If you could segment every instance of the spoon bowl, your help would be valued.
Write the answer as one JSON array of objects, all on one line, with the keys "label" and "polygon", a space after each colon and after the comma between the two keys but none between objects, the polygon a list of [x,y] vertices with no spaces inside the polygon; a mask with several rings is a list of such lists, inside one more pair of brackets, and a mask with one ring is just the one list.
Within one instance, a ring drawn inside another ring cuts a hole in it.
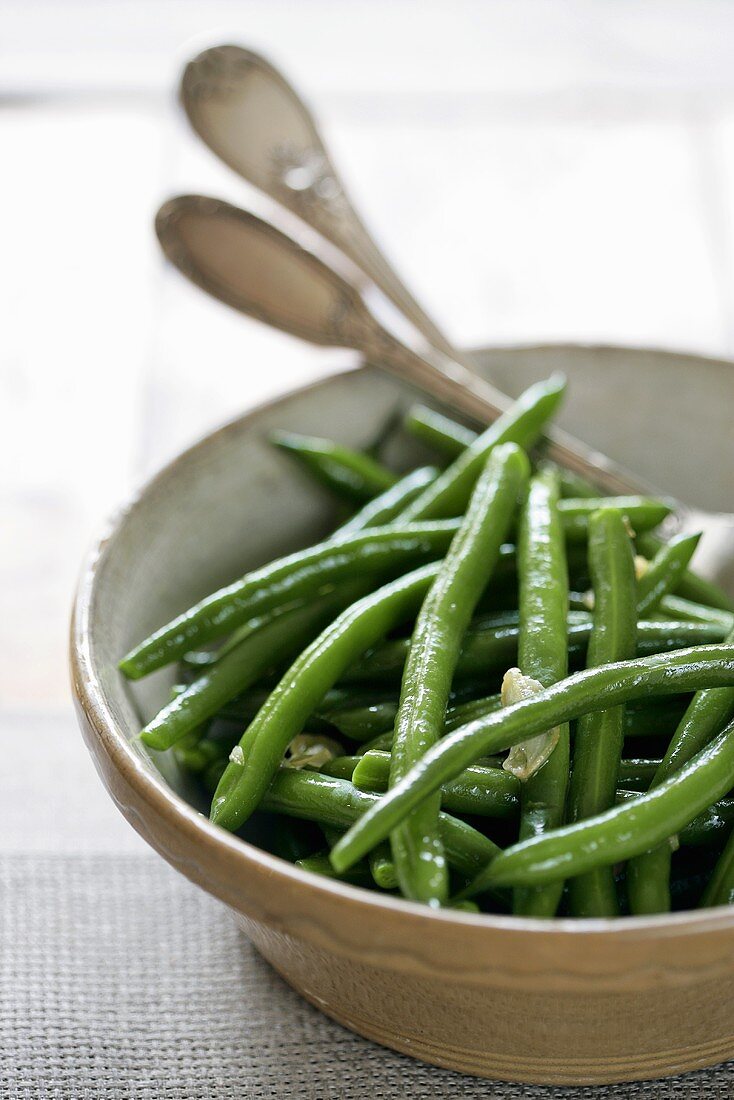
[{"label": "spoon bowl", "polygon": [[180,102],[195,132],[230,168],[316,230],[341,251],[363,272],[362,286],[373,281],[440,353],[456,357],[450,342],[415,299],[375,243],[358,214],[333,163],[313,114],[286,78],[263,56],[235,44],[222,44],[202,51],[185,66],[180,83]]}]

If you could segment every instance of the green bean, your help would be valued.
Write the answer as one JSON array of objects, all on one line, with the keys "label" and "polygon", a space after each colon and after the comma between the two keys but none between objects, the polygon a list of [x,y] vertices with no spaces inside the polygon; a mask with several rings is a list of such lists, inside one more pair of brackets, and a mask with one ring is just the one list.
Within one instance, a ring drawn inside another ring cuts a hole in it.
[{"label": "green bean", "polygon": [[[430,408],[423,405],[416,405],[409,409],[404,420],[405,426],[410,433],[427,445],[446,457],[453,459],[474,443],[477,438],[477,432]],[[545,460],[542,467],[554,470],[559,478],[563,498],[575,497],[593,498],[598,496],[597,490],[586,480],[572,471],[560,467],[555,463]]]},{"label": "green bean", "polygon": [[[329,848],[332,848],[338,841],[344,833],[344,829],[327,823],[321,822],[319,826]],[[287,818],[284,820],[291,820]]]},{"label": "green bean", "polygon": [[[337,715],[344,711],[360,708],[373,708],[387,702],[385,689],[370,689],[366,687],[358,690],[351,688],[336,688],[328,691],[308,721],[309,729],[315,732],[328,732],[338,728],[331,715]],[[239,695],[219,710],[216,717],[226,722],[248,723],[253,719],[268,697],[273,688],[267,687],[250,690]]]},{"label": "green bean", "polygon": [[[388,749],[392,746],[393,734],[398,705],[397,701],[385,701],[373,705],[342,709],[328,712],[328,718],[341,733],[356,741],[363,741],[360,753],[373,748]],[[444,725],[444,732],[449,732],[470,720],[500,707],[501,701],[499,694],[450,705],[447,710]],[[366,740],[368,733],[371,739]]]},{"label": "green bean", "polygon": [[730,835],[734,824],[734,798],[729,797],[720,800],[706,809],[681,830],[678,835],[681,846],[708,846],[715,845]]},{"label": "green bean", "polygon": [[559,507],[563,520],[564,531],[567,542],[584,541],[588,535],[588,525],[590,516],[600,509],[614,508],[620,511],[635,531],[645,531],[658,526],[671,512],[671,505],[663,501],[642,496],[616,496],[618,497],[582,498],[567,498],[560,501]]},{"label": "green bean", "polygon": [[322,766],[319,770],[321,774],[339,778],[352,780],[355,769],[357,765],[361,760],[362,756],[357,756],[343,755],[345,756],[336,757]]},{"label": "green bean", "polygon": [[730,835],[722,853],[717,861],[711,876],[700,900],[700,907],[709,907],[734,904],[734,838]]},{"label": "green bean", "polygon": [[[686,570],[679,582],[677,589],[677,595],[698,603],[729,612],[734,612],[734,601],[714,583],[698,576],[690,570]],[[660,538],[649,532],[639,533],[636,540],[639,551],[647,557],[652,559],[663,544]]]},{"label": "green bean", "polygon": [[341,537],[354,534],[367,528],[386,525],[401,515],[405,509],[438,475],[438,470],[433,467],[422,467],[412,471],[385,491],[369,500],[357,513],[335,531],[333,537]]},{"label": "green bean", "polygon": [[[412,408],[406,416],[406,426],[411,433],[440,452],[450,457],[455,457],[472,444],[478,436],[475,432],[428,408],[419,405]],[[586,508],[609,507],[613,502],[613,498],[599,498],[593,486],[571,471],[559,468],[554,463],[545,463],[547,467],[556,470],[560,479],[561,493],[564,498],[580,498],[594,502]],[[637,511],[643,498],[639,498],[634,504],[631,498],[629,503],[636,511],[640,531],[648,524],[656,525],[670,512],[666,505],[650,513]],[[573,528],[574,534],[582,533]],[[679,617],[673,613],[669,618]]]},{"label": "green bean", "polygon": [[526,502],[522,510],[518,529],[519,613],[518,662],[523,673],[540,681],[544,688],[565,676],[567,662],[567,640],[568,628],[566,563],[559,514],[559,493],[557,476],[547,469],[531,480]]},{"label": "green bean", "polygon": [[667,742],[682,716],[686,703],[677,698],[660,697],[661,698],[628,705],[625,709],[624,720],[624,732],[625,740],[629,738],[664,738]]},{"label": "green bean", "polygon": [[[363,741],[360,754],[372,748],[388,749],[392,746],[393,734],[398,705],[397,701],[385,701],[376,704],[351,708],[346,708],[328,712],[328,718],[341,733],[356,741]],[[462,703],[449,704],[444,725],[444,732],[449,732],[473,718],[498,708],[501,704],[500,696],[496,694]],[[366,740],[368,733],[371,739]]]},{"label": "green bean", "polygon": [[[673,736],[653,782],[658,783],[670,777],[694,756],[711,738],[729,718],[734,710],[734,688],[723,688],[718,690],[701,690],[695,694]],[[734,629],[726,638],[726,643],[734,645]]]},{"label": "green bean", "polygon": [[378,703],[344,708],[328,712],[328,719],[340,733],[352,740],[359,741],[367,741],[387,731],[393,730],[398,707],[397,701],[383,701]]},{"label": "green bean", "polygon": [[391,487],[397,482],[397,477],[365,453],[356,451],[327,439],[306,436],[291,432],[277,431],[272,433],[270,439],[275,446],[291,455],[319,482],[342,498],[362,503]]},{"label": "green bean", "polygon": [[[445,520],[424,523],[420,522],[373,528],[349,536],[331,539],[263,566],[209,596],[157,631],[124,657],[118,666],[128,679],[138,679],[177,659],[198,646],[204,645],[269,611],[312,597],[326,587],[347,579],[379,576],[386,569],[404,568],[418,561],[437,557],[444,553],[460,521]],[[587,530],[588,517],[571,502],[572,507],[564,513],[564,529],[568,537],[574,538]],[[512,558],[512,551],[503,547],[503,559]],[[666,507],[652,503],[649,508]]]},{"label": "green bean", "polygon": [[458,528],[458,521],[435,521],[370,529],[350,536],[332,539],[279,559],[250,573],[206,598],[149,637],[120,662],[120,668],[129,679],[137,679],[177,659],[196,646],[205,644],[235,629],[242,623],[266,612],[319,594],[328,586],[344,580],[375,578],[375,585],[386,569],[405,568],[420,561],[442,556]]},{"label": "green bean", "polygon": [[589,614],[593,611],[593,606],[594,600],[592,591],[581,592],[579,591],[569,591],[569,610]]},{"label": "green bean", "polygon": [[[337,533],[342,536],[393,519],[418,492],[435,477],[437,471],[428,468],[413,471],[378,497],[374,498]],[[249,672],[248,681],[254,682],[267,665],[266,658],[267,639],[260,633],[254,645],[242,646],[241,667]],[[283,639],[283,649],[279,654],[282,663],[296,656],[299,650],[304,648],[314,631],[309,631],[307,636],[298,630],[286,632]],[[224,670],[220,668],[221,659],[212,678],[221,682]],[[200,692],[202,682],[198,681],[190,687],[189,692]],[[350,603],[349,599],[335,603],[332,598],[328,606],[336,606],[340,603]],[[276,652],[281,644],[273,637]],[[206,683],[205,690],[210,693],[212,683]],[[229,701],[230,692],[225,689],[223,693]],[[297,624],[292,615],[288,622],[293,621],[295,630]],[[238,679],[233,668],[232,682]],[[313,617],[314,610],[307,610],[306,614]],[[227,642],[220,652],[228,648]],[[254,717],[258,705],[250,717]],[[228,662],[229,658],[224,658],[224,662]]]},{"label": "green bean", "polygon": [[143,729],[140,736],[143,743],[154,750],[163,751],[177,743],[192,729],[218,712],[220,708],[254,683],[274,665],[286,663],[294,658],[324,625],[338,608],[349,602],[348,591],[334,593],[310,605],[263,620],[260,629],[250,635],[203,673],[181,694],[160,711]]},{"label": "green bean", "polygon": [[329,854],[326,850],[325,852],[301,858],[295,861],[295,866],[304,871],[324,877],[346,882],[350,884],[368,888],[373,880],[370,868],[366,863],[362,862],[356,865],[344,873],[336,873],[330,863]]},{"label": "green bean", "polygon": [[[271,616],[266,616],[245,622],[239,627],[217,647],[212,649],[193,650],[182,655],[181,662],[185,670],[197,673],[203,668],[210,667],[258,630],[264,621]],[[185,683],[182,687],[182,692],[189,685]]]},{"label": "green bean", "polygon": [[727,633],[734,629],[734,615],[728,612],[706,606],[683,598],[679,596],[667,595],[660,602],[660,611],[669,619],[715,622]]},{"label": "green bean", "polygon": [[404,420],[405,426],[409,432],[421,441],[447,457],[455,458],[476,441],[477,433],[438,412],[423,405],[416,405],[409,409]]},{"label": "green bean", "polygon": [[[722,727],[734,711],[734,689],[725,688],[716,690],[698,691],[693,698],[674,733],[666,753],[652,781],[651,789],[673,776],[697,754]],[[671,902],[669,885],[670,867],[670,845],[662,845],[657,848],[643,853],[628,866],[628,889],[631,911],[636,915],[669,911]],[[734,631],[727,638],[728,643],[734,643]]]},{"label": "green bean", "polygon": [[368,854],[369,867],[375,883],[382,888],[391,890],[397,888],[399,884],[397,872],[388,842],[383,842]]},{"label": "green bean", "polygon": [[361,756],[372,750],[389,752],[391,749],[394,732],[392,728],[390,730],[361,745],[358,751],[358,755]]},{"label": "green bean", "polygon": [[[734,723],[732,723],[675,774],[648,792],[591,818],[564,827],[544,836],[526,840],[500,853],[467,889],[468,897],[491,887],[544,884],[637,856],[660,845],[690,822],[705,808],[728,791],[734,783]],[[334,851],[338,851],[346,836]]]},{"label": "green bean", "polygon": [[205,722],[189,731],[181,741],[177,747],[183,750],[187,750],[195,748],[199,746],[202,740],[208,736],[212,724],[209,722]]},{"label": "green bean", "polygon": [[227,758],[223,760],[219,759],[214,761],[206,768],[201,777],[204,788],[212,796],[220,781],[228,763]]},{"label": "green bean", "polygon": [[[216,714],[215,719],[228,724],[235,724],[240,726],[248,723],[252,720],[269,695],[271,689],[267,687],[259,687],[241,693],[222,707]],[[320,716],[316,723],[317,732],[323,726]],[[324,733],[326,730],[326,724],[324,724]],[[339,695],[343,695],[340,690]]]},{"label": "green bean", "polygon": [[393,788],[346,834],[331,853],[336,868],[349,866],[382,840],[428,795],[456,776],[482,756],[494,754],[583,714],[643,698],[705,688],[734,687],[734,645],[695,647],[584,670],[574,674],[528,699],[474,721],[447,735]]},{"label": "green bean", "polygon": [[476,718],[498,710],[502,705],[500,693],[491,695],[452,706],[448,709],[444,726],[444,732],[451,732],[460,726],[472,721]]},{"label": "green bean", "polygon": [[201,774],[214,762],[227,759],[228,753],[226,745],[208,738],[204,738],[197,744],[190,747],[177,745],[175,756],[179,765],[191,774]]},{"label": "green bean", "polygon": [[352,688],[346,688],[336,687],[329,690],[325,695],[319,705],[318,713],[326,718],[334,712],[349,706],[370,706],[385,701],[385,691],[379,687],[366,687],[356,691]]},{"label": "green bean", "polygon": [[[734,601],[715,584],[700,577],[690,570],[685,570],[678,583],[677,594],[693,602],[734,613]],[[567,497],[595,497],[595,490],[585,479],[569,470],[561,470],[561,479],[562,496]],[[651,532],[638,528],[637,543],[639,552],[652,559],[664,544],[664,540]],[[675,613],[670,618],[678,618]]]},{"label": "green bean", "polygon": [[268,822],[264,839],[268,851],[282,859],[294,864],[300,859],[313,855],[318,839],[315,828],[313,831],[302,822],[280,816],[273,815]]},{"label": "green bean", "polygon": [[686,570],[701,537],[700,532],[693,535],[680,535],[675,537],[661,547],[639,580],[637,588],[638,594],[638,613],[641,618],[647,616],[657,608],[664,597],[674,590]]},{"label": "green bean", "polygon": [[[512,443],[494,449],[476,483],[462,524],[456,535],[421,606],[411,638],[403,676],[390,765],[390,786],[395,785],[441,736],[461,643],[477,604],[498,559],[503,542],[529,475],[529,462],[523,451]],[[448,898],[448,871],[438,832],[439,795],[427,800],[389,837],[402,895],[434,906],[444,904]]]},{"label": "green bean", "polygon": [[346,667],[387,631],[416,611],[423,596],[437,574],[438,566],[431,564],[401,578],[358,601],[337,617],[303,652],[286,672],[240,740],[239,747],[234,749],[213,800],[211,811],[212,821],[232,831],[240,827],[257,807],[277,770],[288,744],[300,732],[309,716]]},{"label": "green bean", "polygon": [[[339,828],[347,828],[379,802],[380,795],[357,790],[350,782],[316,773],[281,768],[274,778],[262,802],[261,809],[288,816],[329,824]],[[499,848],[489,839],[464,821],[443,812],[439,816],[440,835],[449,864],[463,876],[472,877],[499,852]]]},{"label": "green bean", "polygon": [[[516,776],[500,768],[473,765],[441,788],[441,807],[450,812],[495,818],[514,817],[518,812],[520,783]],[[390,752],[370,750],[358,758],[351,776],[352,782],[361,790],[383,792],[387,790],[390,768]]]},{"label": "green bean", "polygon": [[[559,485],[557,473],[546,468],[532,479],[518,526],[519,613],[518,662],[521,672],[546,688],[565,677],[568,670],[568,581],[564,542],[559,511]],[[562,823],[569,775],[570,742],[568,724],[558,726],[558,740],[544,764],[522,783],[520,795],[521,811],[519,837],[542,834]],[[513,911],[521,915],[552,917],[558,906],[564,885],[560,883],[544,890],[514,891]]]},{"label": "green bean", "polygon": [[634,791],[643,791],[647,789],[659,765],[660,761],[652,759],[644,759],[634,758],[620,761],[617,782],[617,786]]},{"label": "green bean", "polygon": [[570,469],[562,468],[553,463],[549,463],[558,473],[562,498],[584,498],[591,499],[598,497],[598,490],[585,478]]},{"label": "green bean", "polygon": [[[381,846],[369,853],[366,868],[364,862],[356,866],[361,874],[367,881],[359,884],[370,886],[369,879],[381,889],[393,890],[398,886],[394,866],[389,856],[389,847],[385,841]],[[344,830],[327,824],[322,823],[321,828],[330,850],[335,845],[343,834]],[[325,771],[321,773],[334,775],[337,773]],[[328,863],[328,852],[325,857]]]},{"label": "green bean", "polygon": [[[199,650],[193,650],[183,655],[180,662],[182,669],[182,675],[190,670],[194,674],[202,668],[205,668],[215,663],[218,658],[218,652],[214,649],[203,649]],[[243,629],[241,637],[237,636],[240,632],[236,632],[230,637],[235,638],[235,645],[250,633],[247,629]],[[244,625],[249,628],[249,623]],[[184,688],[189,685],[183,685]]]},{"label": "green bean", "polygon": [[408,508],[403,518],[410,520],[426,519],[458,515],[464,511],[476,481],[482,471],[493,448],[502,443],[513,442],[526,449],[534,443],[562,400],[566,386],[563,376],[555,375],[545,381],[537,383],[527,390],[463,452],[455,460]]},{"label": "green bean", "polygon": [[[372,850],[368,857],[368,863],[373,882],[382,890],[397,890],[397,874],[388,842],[384,841]],[[321,824],[321,831],[324,835],[329,848],[333,848],[344,833],[343,828],[335,828],[335,826]]]},{"label": "green bean", "polygon": [[[465,637],[456,671],[458,680],[504,671],[517,660],[519,626],[515,615],[507,617],[505,625],[478,631],[468,631]],[[720,642],[726,634],[719,626],[711,623],[643,621],[638,624],[638,656],[690,646]],[[381,644],[342,676],[342,685],[370,683],[392,684],[400,679],[405,663],[408,647],[407,639],[394,639]],[[585,654],[592,627],[589,616],[571,612],[568,625],[569,661],[579,661]]]},{"label": "green bean", "polygon": [[[601,509],[591,519],[589,533],[589,556],[594,596],[594,623],[587,654],[587,667],[633,658],[636,651],[637,598],[632,545],[621,513],[615,509]],[[573,770],[569,793],[568,819],[572,822],[592,817],[614,805],[624,737],[624,707],[616,707],[582,716],[578,721],[574,743]],[[569,881],[569,903],[571,915],[593,917],[618,915],[619,907],[615,880],[611,867],[602,867]]]},{"label": "green bean", "polygon": [[[514,613],[506,617],[502,625],[477,631],[468,631],[463,642],[461,655],[457,669],[457,676],[464,678],[502,669],[516,655],[518,630],[517,617]],[[357,684],[365,682],[392,683],[401,680],[410,642],[406,639],[395,639],[384,643],[363,659],[359,665],[348,670],[342,678],[343,684]]]},{"label": "green bean", "polygon": [[629,860],[626,870],[626,882],[631,915],[643,915],[670,911],[671,907],[670,879],[672,850],[671,837],[666,842],[639,854]]}]

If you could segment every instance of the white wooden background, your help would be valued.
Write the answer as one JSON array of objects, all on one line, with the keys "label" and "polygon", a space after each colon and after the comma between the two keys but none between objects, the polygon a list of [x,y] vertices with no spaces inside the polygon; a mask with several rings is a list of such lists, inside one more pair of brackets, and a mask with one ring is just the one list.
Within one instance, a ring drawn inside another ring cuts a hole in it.
[{"label": "white wooden background", "polygon": [[0,846],[6,849],[118,850],[138,843],[108,802],[81,747],[68,699],[65,649],[68,614],[77,566],[94,529],[140,480],[195,436],[264,396],[345,360],[345,353],[315,351],[230,314],[163,270],[150,226],[158,202],[176,190],[209,190],[246,203],[254,197],[193,140],[174,110],[171,93],[180,59],[203,43],[231,39],[265,50],[312,100],[360,206],[407,280],[457,341],[595,340],[650,344],[734,355],[734,7],[726,0],[290,0],[0,0],[0,399],[2,411],[0,607]]}]

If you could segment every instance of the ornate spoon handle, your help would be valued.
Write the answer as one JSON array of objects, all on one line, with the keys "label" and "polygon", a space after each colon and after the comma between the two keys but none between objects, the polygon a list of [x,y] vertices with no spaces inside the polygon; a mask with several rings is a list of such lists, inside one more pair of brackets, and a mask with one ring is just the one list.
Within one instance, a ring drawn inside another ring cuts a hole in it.
[{"label": "ornate spoon handle", "polygon": [[[221,200],[190,194],[167,201],[157,215],[156,228],[165,256],[197,285],[239,311],[313,343],[355,348],[376,366],[392,372],[458,412],[481,423],[492,422],[507,405],[507,398],[464,366],[439,355],[423,356],[402,344],[376,321],[356,289],[311,253],[270,224]],[[611,494],[641,491],[639,482],[604,457],[558,431],[551,436],[550,453],[555,460],[589,478]]]},{"label": "ornate spoon handle", "polygon": [[306,222],[334,244],[375,283],[436,349],[455,360],[460,358],[448,339],[420,306],[375,243],[357,213],[332,162],[313,115],[284,76],[260,55],[234,45],[221,45],[203,51],[185,66],[181,81],[180,99],[193,128],[206,144],[232,169]]}]

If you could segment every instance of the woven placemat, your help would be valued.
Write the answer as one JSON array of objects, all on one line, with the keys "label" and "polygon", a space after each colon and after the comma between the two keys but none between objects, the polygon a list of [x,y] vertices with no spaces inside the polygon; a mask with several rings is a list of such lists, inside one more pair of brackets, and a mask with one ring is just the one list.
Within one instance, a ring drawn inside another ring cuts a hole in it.
[{"label": "woven placemat", "polygon": [[354,1036],[302,1001],[257,955],[224,908],[152,856],[16,855],[0,858],[0,1096],[5,1100],[114,1100],[220,1100],[251,1097],[261,1100],[363,1100],[443,1100],[447,1097],[550,1100],[610,1097],[723,1100],[734,1095],[734,1064],[665,1081],[597,1088],[543,1088],[481,1081],[425,1066]]}]

